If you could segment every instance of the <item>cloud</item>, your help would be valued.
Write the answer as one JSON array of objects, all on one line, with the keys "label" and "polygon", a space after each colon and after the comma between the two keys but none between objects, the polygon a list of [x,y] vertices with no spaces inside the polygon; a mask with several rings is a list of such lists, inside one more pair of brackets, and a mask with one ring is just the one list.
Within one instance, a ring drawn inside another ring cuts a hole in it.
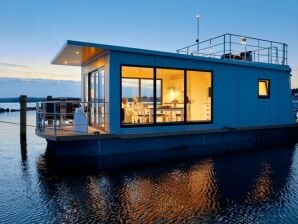
[{"label": "cloud", "polygon": [[40,69],[21,70],[15,69],[0,69],[0,78],[2,77],[13,78],[32,79],[43,79],[62,80],[67,80],[80,81],[81,78],[80,73],[76,74],[68,74],[60,71],[58,72],[52,71],[46,72]]},{"label": "cloud", "polygon": [[3,66],[11,67],[26,68],[30,68],[30,66],[18,64],[7,63],[5,62],[0,62],[0,65]]},{"label": "cloud", "polygon": [[22,95],[26,95],[36,97],[44,97],[50,95],[56,97],[80,97],[81,91],[80,92],[81,86],[80,82],[74,81],[59,80],[37,79],[33,79],[11,78],[0,78],[1,87],[0,90],[0,98],[12,97],[16,97]]}]

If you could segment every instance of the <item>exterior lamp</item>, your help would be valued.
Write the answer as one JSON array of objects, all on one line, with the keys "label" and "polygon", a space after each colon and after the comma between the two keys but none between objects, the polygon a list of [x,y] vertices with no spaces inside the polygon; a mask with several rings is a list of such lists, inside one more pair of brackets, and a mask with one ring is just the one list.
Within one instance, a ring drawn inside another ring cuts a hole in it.
[{"label": "exterior lamp", "polygon": [[244,45],[246,45],[246,37],[242,37],[241,39],[241,43]]}]

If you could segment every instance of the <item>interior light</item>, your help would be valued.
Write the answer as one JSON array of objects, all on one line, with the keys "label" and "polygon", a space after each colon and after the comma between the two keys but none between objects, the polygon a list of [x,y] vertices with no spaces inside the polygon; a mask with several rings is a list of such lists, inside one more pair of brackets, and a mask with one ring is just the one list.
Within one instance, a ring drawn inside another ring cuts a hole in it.
[{"label": "interior light", "polygon": [[76,51],[77,56],[80,52],[78,51]]},{"label": "interior light", "polygon": [[68,62],[66,61],[64,61],[64,64],[68,64]]}]

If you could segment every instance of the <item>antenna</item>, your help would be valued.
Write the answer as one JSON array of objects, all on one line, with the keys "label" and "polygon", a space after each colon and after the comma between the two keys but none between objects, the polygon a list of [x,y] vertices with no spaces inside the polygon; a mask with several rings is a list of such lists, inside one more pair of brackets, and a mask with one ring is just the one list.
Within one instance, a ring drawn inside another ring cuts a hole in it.
[{"label": "antenna", "polygon": [[197,40],[196,38],[197,46],[197,54],[199,54],[199,41],[200,43],[199,38],[199,28],[200,16],[198,15],[196,15],[197,25]]}]

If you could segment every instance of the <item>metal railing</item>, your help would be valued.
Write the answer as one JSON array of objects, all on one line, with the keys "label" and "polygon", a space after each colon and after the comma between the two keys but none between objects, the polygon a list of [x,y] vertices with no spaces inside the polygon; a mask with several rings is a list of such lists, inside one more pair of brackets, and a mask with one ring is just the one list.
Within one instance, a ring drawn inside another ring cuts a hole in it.
[{"label": "metal railing", "polygon": [[[76,101],[70,100],[72,101],[44,101],[36,103],[36,128],[39,133],[42,133],[55,136],[87,135],[92,135],[102,133],[105,131],[107,114],[106,116],[106,102],[98,102],[92,101],[90,102]],[[86,122],[80,123],[83,120],[75,120],[75,116],[79,108],[82,108],[83,115],[86,119]],[[90,132],[90,126],[93,129]]]},{"label": "metal railing", "polygon": [[240,60],[247,61],[260,62],[274,64],[287,65],[288,57],[288,45],[284,43],[266,40],[250,37],[227,33],[198,43],[193,44],[183,48],[177,50],[177,53],[189,55],[209,57],[223,59]]}]

